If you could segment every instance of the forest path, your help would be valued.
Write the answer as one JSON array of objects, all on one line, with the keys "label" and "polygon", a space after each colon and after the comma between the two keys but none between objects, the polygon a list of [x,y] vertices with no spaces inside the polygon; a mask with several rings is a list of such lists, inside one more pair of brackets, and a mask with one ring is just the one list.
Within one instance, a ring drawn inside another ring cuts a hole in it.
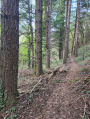
[{"label": "forest path", "polygon": [[[30,89],[32,85],[33,84],[28,85],[30,84],[24,86],[20,86],[20,90],[21,89],[24,91],[25,88],[25,93],[23,93],[23,97],[22,95],[18,103],[21,109],[20,110],[18,114],[18,118],[16,119],[82,119],[81,116],[82,115],[83,115],[84,104],[83,100],[79,98],[81,93],[78,89],[79,88],[80,90],[80,85],[83,83],[82,78],[79,72],[80,72],[81,69],[80,69],[79,65],[75,62],[73,57],[70,57],[70,58],[67,64],[62,66],[68,69],[68,71],[67,72],[63,72],[57,71],[55,75],[49,80],[47,80],[50,74],[46,73],[44,74],[46,75],[42,75],[42,79],[43,79],[39,86],[39,88],[44,89],[43,91],[37,90],[38,88],[33,92],[34,96],[30,98],[30,95],[28,91],[28,94],[26,89]],[[40,78],[41,77],[36,77],[36,80],[39,80]]]},{"label": "forest path", "polygon": [[[53,92],[47,102],[46,107],[45,105],[43,112],[42,110],[42,115],[40,119],[76,119],[76,118],[78,119],[78,116],[75,110],[74,105],[76,108],[75,104],[75,100],[77,100],[78,96],[72,92],[73,81],[71,80],[74,80],[77,75],[79,67],[78,64],[77,65],[74,61],[74,58],[71,58],[69,63],[68,64],[69,68],[69,72],[67,73],[66,77],[65,77],[62,79],[60,80],[62,80],[60,84],[59,82],[54,89],[53,87]],[[58,77],[59,80],[62,77]],[[39,119],[39,118],[40,117],[36,118]]]}]

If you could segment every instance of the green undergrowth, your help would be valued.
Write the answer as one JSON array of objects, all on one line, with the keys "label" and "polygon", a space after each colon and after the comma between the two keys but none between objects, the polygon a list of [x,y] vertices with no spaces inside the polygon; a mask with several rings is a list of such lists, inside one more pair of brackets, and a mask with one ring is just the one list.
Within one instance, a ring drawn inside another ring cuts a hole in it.
[{"label": "green undergrowth", "polygon": [[80,48],[79,47],[78,53],[78,57],[75,58],[75,61],[83,66],[84,65],[86,65],[88,60],[90,60],[90,44],[85,46],[84,46]]},{"label": "green undergrowth", "polygon": [[78,80],[79,79],[75,78],[71,81],[73,82],[77,82]]},{"label": "green undergrowth", "polygon": [[59,60],[52,60],[51,63],[51,68],[56,67],[62,64],[63,63],[63,59]]},{"label": "green undergrowth", "polygon": [[86,75],[90,75],[90,70],[88,68],[84,68],[78,73]]},{"label": "green undergrowth", "polygon": [[53,81],[56,83],[59,83],[63,81],[60,80],[58,79]]}]

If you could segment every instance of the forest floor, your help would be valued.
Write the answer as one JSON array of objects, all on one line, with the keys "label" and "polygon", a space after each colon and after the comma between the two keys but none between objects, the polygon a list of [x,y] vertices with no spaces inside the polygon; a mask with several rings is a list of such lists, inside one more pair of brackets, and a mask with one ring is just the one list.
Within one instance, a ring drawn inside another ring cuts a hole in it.
[{"label": "forest floor", "polygon": [[[63,66],[66,70],[62,70],[61,72],[61,68],[54,74],[52,78],[49,79],[50,73],[44,73],[42,76],[34,78],[31,78],[32,73],[28,71],[24,71],[19,74],[19,75],[23,77],[24,80],[20,82],[19,81],[19,85],[18,89],[20,94],[20,96],[18,100],[18,104],[14,107],[12,111],[10,111],[7,113],[7,117],[10,116],[14,117],[13,119],[16,117],[18,118],[16,119],[90,119],[90,61],[87,62],[85,66],[82,67],[74,61],[74,57],[70,58],[67,64]],[[39,84],[30,95],[30,92],[31,90],[36,83],[42,79],[42,80]],[[27,84],[24,83],[28,82],[27,83]]]}]

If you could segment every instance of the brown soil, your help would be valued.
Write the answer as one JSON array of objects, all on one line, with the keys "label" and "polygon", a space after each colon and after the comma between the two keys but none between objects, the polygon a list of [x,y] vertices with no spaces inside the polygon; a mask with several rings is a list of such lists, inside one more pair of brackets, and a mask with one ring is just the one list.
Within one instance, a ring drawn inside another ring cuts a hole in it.
[{"label": "brown soil", "polygon": [[[36,84],[36,82],[41,78],[39,77],[37,77],[32,83],[25,85],[19,86],[20,95],[21,95],[17,105],[15,108],[16,108],[16,112],[18,116],[17,119],[86,119],[90,119],[90,95],[88,95],[88,97],[83,93],[82,95],[82,91],[86,90],[90,90],[90,85],[86,84],[86,86],[83,85],[85,85],[83,79],[86,77],[82,74],[80,74],[81,69],[79,65],[76,63],[75,63],[73,58],[71,58],[66,66],[66,67],[70,67],[69,68],[68,72],[62,72],[62,74],[59,70],[49,81],[48,78],[49,74],[47,73],[43,74],[41,77],[43,79],[39,86],[34,90],[33,95],[29,95],[31,94],[29,93],[32,88],[32,86]],[[86,118],[85,117],[86,115]]]}]

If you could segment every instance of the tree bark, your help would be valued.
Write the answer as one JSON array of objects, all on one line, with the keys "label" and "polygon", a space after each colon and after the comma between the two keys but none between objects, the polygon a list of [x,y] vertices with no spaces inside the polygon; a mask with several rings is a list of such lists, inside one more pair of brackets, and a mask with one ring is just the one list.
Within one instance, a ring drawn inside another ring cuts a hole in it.
[{"label": "tree bark", "polygon": [[[59,3],[60,6],[61,6],[60,15],[61,15],[61,21],[62,21],[62,24],[60,25],[60,39],[59,39],[59,59],[62,59],[63,58],[63,43],[64,43],[64,37],[65,37],[65,28],[64,25],[65,25],[65,17],[64,17],[64,14],[65,14],[65,0],[62,0],[62,2]],[[61,5],[62,5],[62,6]]]},{"label": "tree bark", "polygon": [[28,29],[29,32],[28,37],[28,68],[30,68],[31,62],[31,57],[30,59],[31,50],[30,52],[31,48],[30,35],[30,30]]},{"label": "tree bark", "polygon": [[[61,30],[60,33],[60,37],[61,37],[59,41],[59,59],[62,59],[63,58],[62,54],[63,50],[63,36],[62,38],[63,35]],[[63,32],[65,31],[63,30],[62,28]]]},{"label": "tree bark", "polygon": [[76,28],[77,16],[77,9],[76,12],[76,17],[75,22],[74,35],[72,47],[72,54],[75,55],[75,40]]},{"label": "tree bark", "polygon": [[36,66],[36,74],[37,76],[41,75],[42,71],[42,0],[36,0],[36,16],[35,20],[36,18],[35,26],[36,24],[35,33],[35,57],[36,59],[35,58],[36,64],[35,63]]},{"label": "tree bark", "polygon": [[74,51],[75,54],[74,54],[77,58],[78,54],[78,45],[79,33],[79,26],[80,14],[80,0],[78,0],[77,3],[77,15],[76,28],[75,36],[74,45],[75,50]]},{"label": "tree bark", "polygon": [[1,45],[0,47],[0,110],[2,110],[4,103],[4,89],[3,76],[3,65],[2,62],[3,64],[2,59],[2,54]]},{"label": "tree bark", "polygon": [[4,99],[5,107],[8,108],[12,106],[15,102],[16,101],[16,97],[18,96],[17,86],[18,72],[18,58],[19,42],[19,0],[2,0],[1,2],[2,6],[1,11],[2,11],[1,20],[1,45],[2,45],[1,47],[3,51],[2,50],[3,60],[3,74],[4,90]]},{"label": "tree bark", "polygon": [[69,50],[69,34],[70,24],[70,20],[71,8],[71,4],[72,0],[68,0],[70,1],[66,0],[66,12],[65,25],[65,38],[64,51],[64,57],[63,62],[64,64],[68,62],[67,61]]},{"label": "tree bark", "polygon": [[46,0],[46,68],[50,68],[50,43],[51,29],[51,0]]},{"label": "tree bark", "polygon": [[[32,20],[32,16],[31,16],[30,20],[30,24],[31,28],[30,26],[31,33],[31,37],[32,47],[31,45],[32,49],[32,68],[34,68],[34,51],[33,38],[33,33]],[[32,12],[32,4],[31,6],[31,14]]]}]

